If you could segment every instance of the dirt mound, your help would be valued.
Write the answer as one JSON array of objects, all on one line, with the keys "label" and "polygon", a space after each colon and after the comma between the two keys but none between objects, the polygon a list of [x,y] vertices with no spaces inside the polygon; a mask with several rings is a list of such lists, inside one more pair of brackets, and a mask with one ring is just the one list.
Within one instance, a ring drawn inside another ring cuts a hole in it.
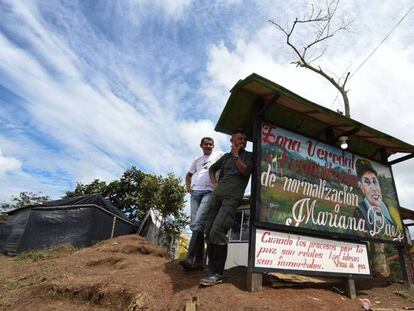
[{"label": "dirt mound", "polygon": [[[182,310],[188,300],[198,300],[199,310],[321,310],[361,310],[359,300],[352,301],[339,292],[343,289],[330,285],[323,287],[303,288],[284,286],[272,288],[268,282],[261,293],[250,293],[246,291],[246,269],[241,267],[227,270],[225,283],[209,288],[201,288],[198,284],[199,279],[205,275],[206,271],[189,272],[183,271],[177,261],[172,261],[167,258],[164,250],[135,235],[120,237],[102,242],[93,247],[78,250],[66,245],[46,252],[23,254],[15,258],[0,256],[0,310],[126,310],[130,311],[147,310]],[[413,306],[414,299],[400,283],[371,289],[363,288],[358,293],[361,298],[369,298],[376,307],[391,308]]]}]

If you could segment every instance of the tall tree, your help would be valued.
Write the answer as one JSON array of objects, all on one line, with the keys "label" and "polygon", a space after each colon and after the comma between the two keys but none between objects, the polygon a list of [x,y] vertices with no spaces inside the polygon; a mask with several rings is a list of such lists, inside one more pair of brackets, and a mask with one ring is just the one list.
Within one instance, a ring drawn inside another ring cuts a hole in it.
[{"label": "tall tree", "polygon": [[[179,237],[181,229],[188,221],[188,217],[183,213],[182,209],[184,205],[185,188],[181,185],[180,180],[175,177],[174,174],[168,174],[167,177],[163,178],[158,189],[157,200],[157,208],[161,215],[161,229],[159,234],[159,238],[163,233],[167,238],[167,242],[171,243]],[[177,205],[182,208],[177,209]]]}]

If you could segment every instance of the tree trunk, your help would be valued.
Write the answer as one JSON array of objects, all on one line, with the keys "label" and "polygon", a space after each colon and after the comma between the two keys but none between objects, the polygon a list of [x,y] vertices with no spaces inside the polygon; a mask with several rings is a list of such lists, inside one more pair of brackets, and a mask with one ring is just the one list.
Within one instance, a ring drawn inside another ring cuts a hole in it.
[{"label": "tree trunk", "polygon": [[388,263],[386,258],[385,251],[385,245],[382,243],[372,243],[372,248],[371,246],[373,258],[373,272],[374,276],[385,277],[389,277],[390,275],[390,271]]}]

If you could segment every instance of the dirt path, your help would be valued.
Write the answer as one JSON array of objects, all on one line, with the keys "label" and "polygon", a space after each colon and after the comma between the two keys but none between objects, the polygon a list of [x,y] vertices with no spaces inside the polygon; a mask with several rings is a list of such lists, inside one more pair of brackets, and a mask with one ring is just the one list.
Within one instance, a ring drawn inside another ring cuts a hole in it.
[{"label": "dirt path", "polygon": [[[132,235],[109,240],[90,248],[79,250],[64,247],[53,251],[15,259],[0,255],[0,310],[137,310],[183,310],[185,302],[197,296],[200,306],[199,310],[299,310],[362,310],[358,300],[352,301],[332,288],[272,288],[267,285],[261,293],[250,293],[246,291],[245,268],[234,268],[226,272],[226,283],[207,288],[198,287],[198,281],[206,273],[202,271],[191,273],[183,271],[176,261],[170,261],[164,255],[163,251],[142,238]],[[377,308],[398,308],[414,306],[414,299],[401,284],[393,284],[386,287],[376,287],[372,289],[360,289],[358,293],[360,298],[368,297]]]}]

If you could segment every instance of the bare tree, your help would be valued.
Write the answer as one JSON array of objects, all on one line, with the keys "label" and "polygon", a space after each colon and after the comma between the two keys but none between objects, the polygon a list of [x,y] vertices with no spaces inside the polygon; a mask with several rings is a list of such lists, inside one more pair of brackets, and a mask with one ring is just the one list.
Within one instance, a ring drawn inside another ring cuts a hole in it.
[{"label": "bare tree", "polygon": [[[335,0],[331,1],[327,0],[324,9],[316,9],[313,4],[310,14],[301,18],[296,18],[290,27],[288,26],[284,27],[278,22],[272,20],[268,21],[271,23],[286,36],[286,43],[292,49],[298,60],[291,62],[297,66],[308,69],[320,75],[326,79],[339,91],[342,96],[344,105],[345,116],[350,117],[350,110],[348,97],[346,88],[346,84],[350,75],[350,72],[334,78],[318,65],[314,63],[323,56],[327,48],[326,41],[339,32],[344,31],[349,31],[351,22],[347,22],[344,18],[340,18],[339,24],[334,23],[336,20],[339,7],[339,0]],[[314,30],[314,35],[309,37],[309,42],[304,43],[302,48],[299,43],[295,42],[295,35],[299,30],[300,27],[312,27]]]}]

